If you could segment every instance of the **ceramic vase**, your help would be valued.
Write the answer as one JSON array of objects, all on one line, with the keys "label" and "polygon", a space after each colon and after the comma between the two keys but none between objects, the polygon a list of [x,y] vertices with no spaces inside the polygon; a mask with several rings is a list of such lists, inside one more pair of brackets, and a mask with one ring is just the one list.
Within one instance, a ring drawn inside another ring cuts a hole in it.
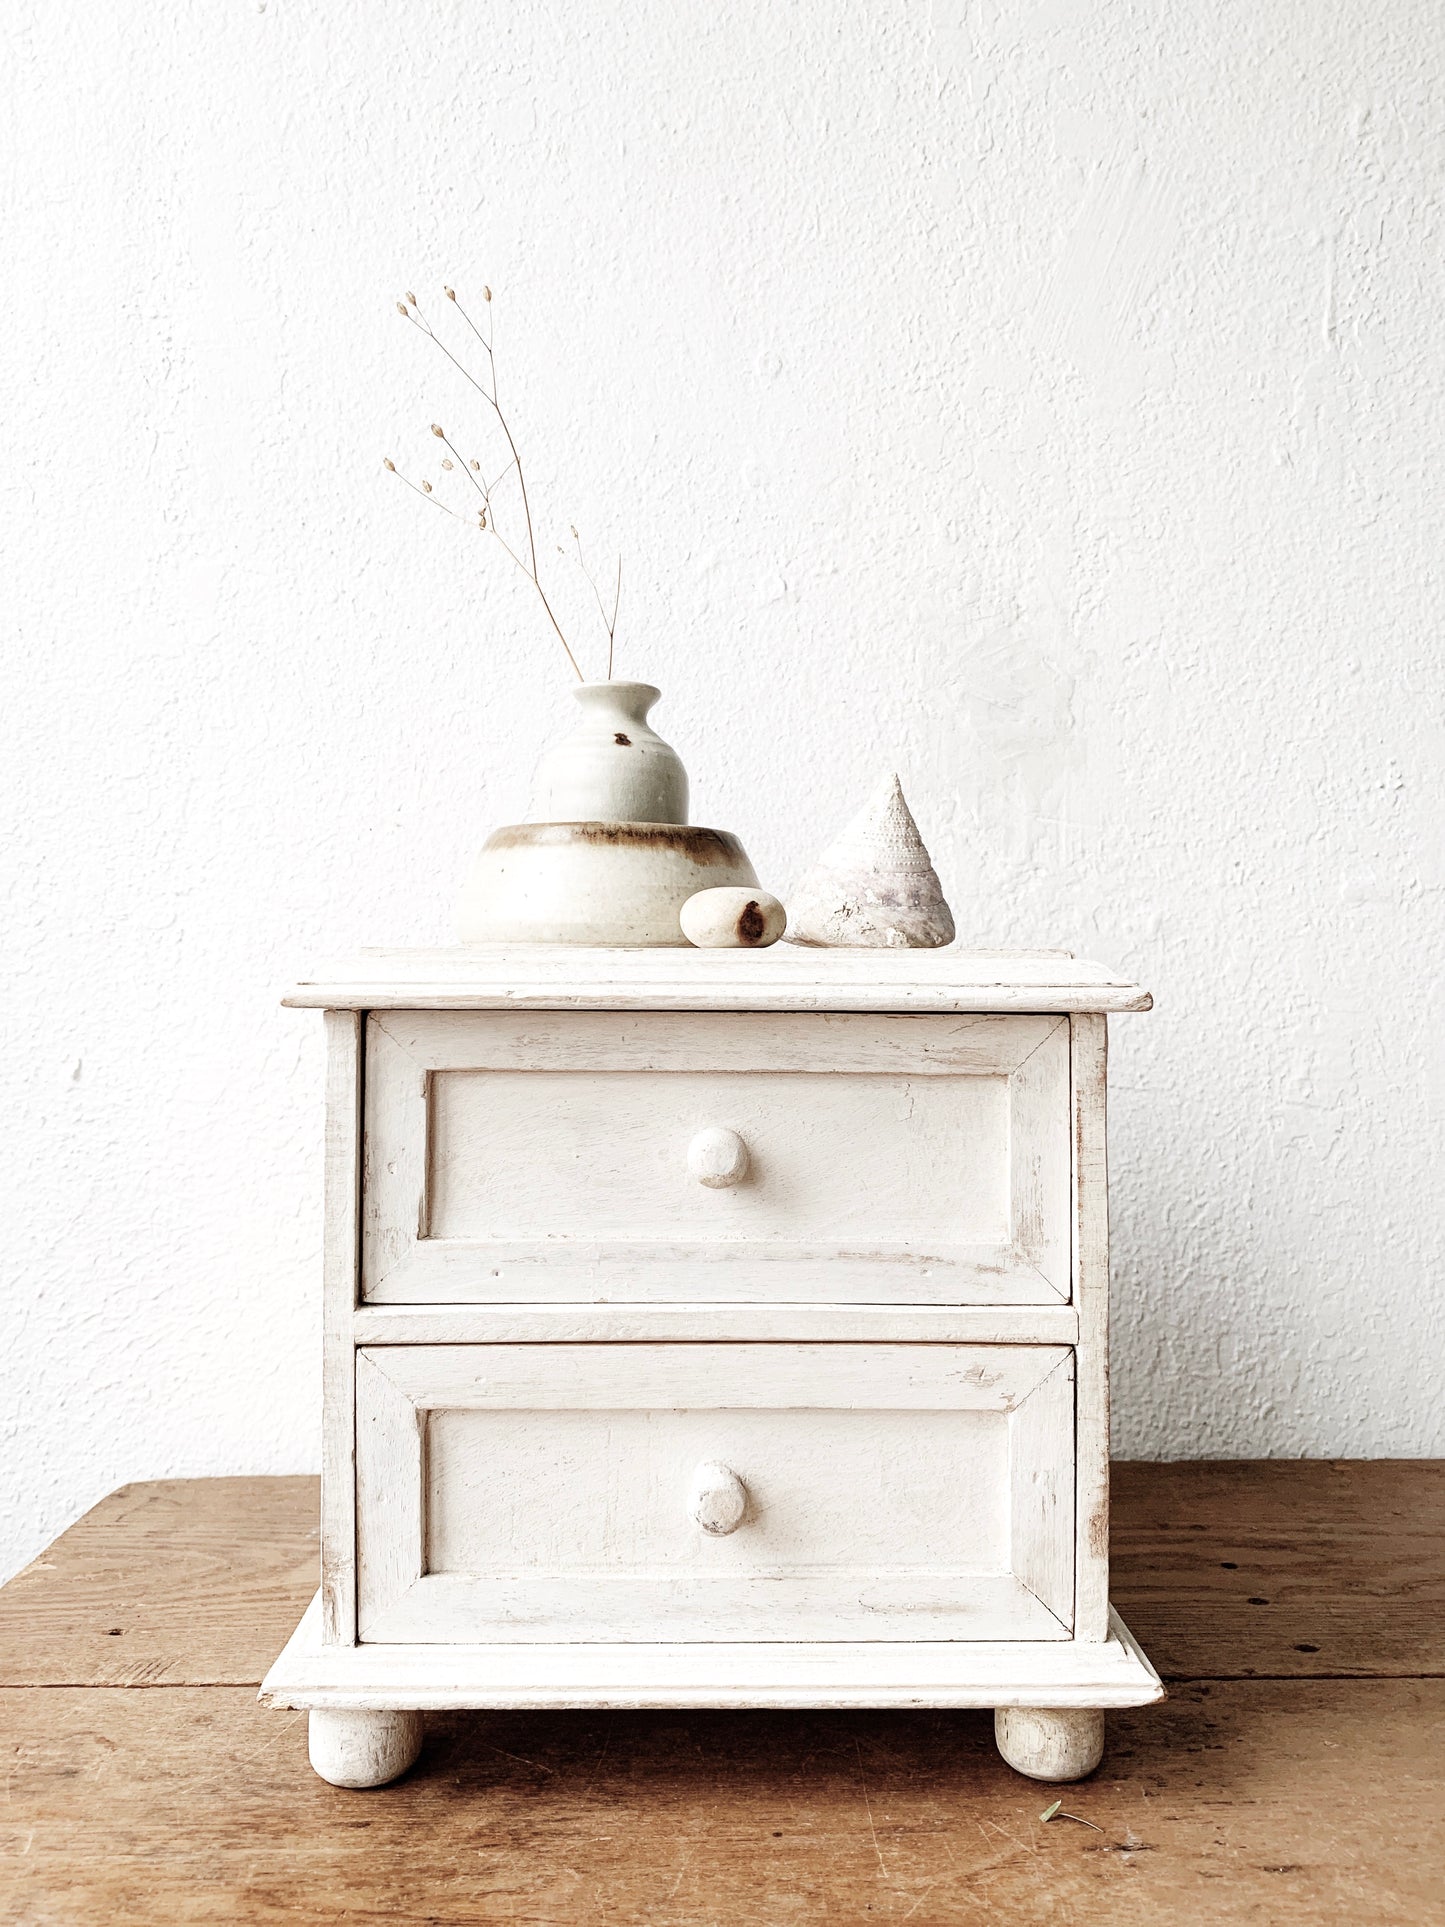
[{"label": "ceramic vase", "polygon": [[688,777],[678,754],[649,726],[646,716],[661,694],[657,688],[640,682],[611,681],[578,684],[572,692],[583,713],[575,729],[541,757],[536,769],[529,820],[536,823],[621,822],[685,825],[688,821]]},{"label": "ceramic vase", "polygon": [[523,942],[615,947],[686,947],[678,913],[696,893],[722,887],[757,888],[757,875],[737,838],[726,832],[688,824],[688,778],[678,754],[651,729],[646,718],[660,691],[648,684],[616,681],[575,686],[573,693],[583,713],[574,731],[544,754],[537,767],[528,822],[500,827],[490,836],[472,865],[458,908],[458,932],[464,944]]}]

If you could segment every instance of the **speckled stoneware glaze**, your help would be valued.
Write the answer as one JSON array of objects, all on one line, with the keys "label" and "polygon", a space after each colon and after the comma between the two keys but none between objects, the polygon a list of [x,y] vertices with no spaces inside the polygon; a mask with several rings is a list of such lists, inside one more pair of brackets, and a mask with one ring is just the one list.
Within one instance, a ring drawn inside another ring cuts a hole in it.
[{"label": "speckled stoneware glaze", "polygon": [[610,947],[688,947],[678,918],[683,905],[700,891],[720,886],[756,887],[758,878],[739,840],[729,833],[704,827],[637,822],[580,821],[511,825],[495,831],[478,855],[461,897],[457,931],[463,943],[529,942]]},{"label": "speckled stoneware glaze", "polygon": [[536,823],[612,822],[684,825],[688,822],[689,787],[687,774],[679,755],[650,727],[646,716],[661,695],[657,687],[637,682],[610,681],[577,685],[571,693],[584,713],[574,729],[540,758],[534,778],[529,820]]}]

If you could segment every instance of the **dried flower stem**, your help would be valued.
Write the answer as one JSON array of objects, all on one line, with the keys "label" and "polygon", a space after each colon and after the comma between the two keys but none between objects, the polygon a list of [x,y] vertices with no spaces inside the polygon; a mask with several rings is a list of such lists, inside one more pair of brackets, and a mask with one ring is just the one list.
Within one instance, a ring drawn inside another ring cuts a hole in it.
[{"label": "dried flower stem", "polygon": [[390,458],[385,458],[383,464],[389,473],[395,474],[400,481],[423,499],[454,519],[465,521],[464,517],[444,503],[424,484],[419,486],[397,468]]},{"label": "dried flower stem", "polygon": [[[497,527],[490,493],[515,465],[512,461],[490,485],[479,480],[479,464],[462,457],[445,433],[434,427],[433,432],[438,433],[482,499],[483,508],[480,514],[479,528],[493,535],[507,555],[526,576],[536,584],[534,575],[527,563],[503,537]],[[577,666],[569,647],[567,652],[575,670]],[[568,648],[564,638],[563,647]]]},{"label": "dried flower stem", "polygon": [[[449,289],[446,297],[452,301],[487,354],[491,380],[490,390],[474,376],[437,335],[410,293],[397,305],[402,315],[440,349],[494,412],[511,452],[511,465],[516,469],[526,528],[529,564],[503,541],[503,546],[533,583],[548,619],[579,682],[586,679],[562,630],[539,578],[534,531],[521,459],[510,426],[498,398],[496,367],[490,329],[485,337]],[[496,534],[495,519],[490,512],[490,491],[478,481],[474,469],[465,464],[467,474],[484,498],[483,525]],[[438,426],[432,432],[452,446]],[[490,290],[485,291],[490,306]]]},{"label": "dried flower stem", "polygon": [[609,643],[607,679],[612,679],[617,613],[620,600],[621,557],[618,558],[616,589],[612,614],[610,620],[607,614],[595,581],[583,558],[579,535],[576,526],[571,526],[571,532],[577,551],[577,559],[582,572],[592,589],[602,621],[607,630]]}]

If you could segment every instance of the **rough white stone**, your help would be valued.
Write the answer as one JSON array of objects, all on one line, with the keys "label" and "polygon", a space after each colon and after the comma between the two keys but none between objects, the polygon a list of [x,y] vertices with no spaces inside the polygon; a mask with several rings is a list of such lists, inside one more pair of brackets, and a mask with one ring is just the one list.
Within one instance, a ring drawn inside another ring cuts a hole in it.
[{"label": "rough white stone", "polygon": [[713,888],[697,892],[683,906],[679,916],[682,931],[692,945],[702,948],[767,948],[782,938],[789,916],[779,898],[759,889]]}]

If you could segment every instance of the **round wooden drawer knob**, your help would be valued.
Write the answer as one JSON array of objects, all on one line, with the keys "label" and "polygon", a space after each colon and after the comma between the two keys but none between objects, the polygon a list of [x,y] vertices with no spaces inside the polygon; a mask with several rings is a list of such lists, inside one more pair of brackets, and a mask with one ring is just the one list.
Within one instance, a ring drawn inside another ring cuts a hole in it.
[{"label": "round wooden drawer knob", "polygon": [[715,1462],[703,1462],[694,1474],[689,1500],[689,1508],[692,1518],[710,1536],[724,1536],[736,1530],[744,1519],[747,1507],[747,1491],[741,1480],[726,1466]]},{"label": "round wooden drawer knob", "polygon": [[721,1127],[709,1127],[699,1132],[693,1137],[688,1150],[688,1167],[691,1174],[698,1182],[710,1188],[727,1188],[738,1184],[746,1175],[749,1164],[749,1153],[745,1142],[735,1131]]}]

